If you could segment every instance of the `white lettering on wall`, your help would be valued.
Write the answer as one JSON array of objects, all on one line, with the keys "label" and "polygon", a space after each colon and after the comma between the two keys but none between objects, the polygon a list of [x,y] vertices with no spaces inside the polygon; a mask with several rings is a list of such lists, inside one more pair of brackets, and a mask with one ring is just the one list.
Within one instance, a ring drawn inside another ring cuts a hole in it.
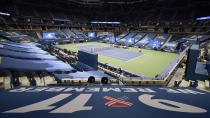
[{"label": "white lettering on wall", "polygon": [[135,89],[133,88],[121,88],[125,91],[123,92],[139,92]]},{"label": "white lettering on wall", "polygon": [[73,91],[80,92],[84,91],[84,89],[86,88],[67,88],[67,89],[63,91],[65,92]]},{"label": "white lettering on wall", "polygon": [[112,91],[116,92],[120,92],[122,91],[118,88],[103,88],[103,92],[107,92]]},{"label": "white lettering on wall", "polygon": [[64,105],[50,112],[51,113],[72,113],[78,111],[87,110],[91,110],[92,108],[92,106],[85,106],[85,105],[92,95],[93,94],[80,94],[80,95],[76,97],[76,98]]},{"label": "white lettering on wall", "polygon": [[[141,102],[149,106],[160,109],[171,111],[181,112],[192,113],[203,113],[207,112],[207,110],[197,107],[190,105],[189,105],[182,103],[168,100],[162,99],[150,99],[155,95],[144,94],[142,96],[141,94],[138,98]],[[163,103],[169,104],[173,105],[173,106],[169,106],[161,103]],[[172,107],[174,106],[178,106],[176,107]]]},{"label": "white lettering on wall", "polygon": [[56,96],[46,100],[39,102],[33,104],[18,108],[3,112],[6,113],[25,113],[33,111],[42,110],[50,110],[56,107],[54,106],[49,106],[51,105],[68,97],[72,95],[70,94],[60,94]]}]

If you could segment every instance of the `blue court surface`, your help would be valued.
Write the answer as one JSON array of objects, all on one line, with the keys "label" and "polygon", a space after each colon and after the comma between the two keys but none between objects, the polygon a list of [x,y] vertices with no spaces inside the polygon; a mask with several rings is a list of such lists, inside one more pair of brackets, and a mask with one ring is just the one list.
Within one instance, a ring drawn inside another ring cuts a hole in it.
[{"label": "blue court surface", "polygon": [[129,51],[131,50],[117,48],[104,46],[98,45],[83,45],[85,46],[81,46],[73,47],[81,50],[83,50],[96,53],[100,55],[102,55],[108,57],[109,57],[123,61],[128,61],[132,59],[136,58],[145,54],[146,53],[140,53],[136,51]]},{"label": "blue court surface", "polygon": [[210,102],[209,104],[210,95],[209,93],[192,88],[182,88],[156,87],[122,86],[63,86],[61,87],[20,87],[8,90],[0,91],[0,118],[209,118],[210,114]]}]

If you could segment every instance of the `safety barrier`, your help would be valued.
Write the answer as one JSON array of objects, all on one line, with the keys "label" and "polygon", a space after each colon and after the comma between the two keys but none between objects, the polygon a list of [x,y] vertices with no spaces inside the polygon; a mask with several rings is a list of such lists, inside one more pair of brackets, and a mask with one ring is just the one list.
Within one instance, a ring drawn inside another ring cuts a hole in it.
[{"label": "safety barrier", "polygon": [[129,78],[131,79],[127,78],[121,78],[123,84],[128,85],[146,85],[144,86],[150,85],[161,86],[165,86],[166,85],[166,81],[164,80],[149,80],[141,79],[143,80],[139,79],[135,79]]},{"label": "safety barrier", "polygon": [[169,81],[169,79],[168,79],[170,75],[174,70],[180,62],[184,57],[186,52],[188,51],[189,47],[187,47],[171,64],[165,69],[164,70],[161,74],[156,77],[145,77],[141,75],[140,75],[137,77],[122,77],[120,78],[123,83],[127,85],[148,85],[163,86],[167,85],[167,84]]},{"label": "safety barrier", "polygon": [[[98,62],[98,67],[100,67],[100,69],[105,70],[106,70],[110,71],[114,73],[118,73],[118,68],[113,66],[108,65],[104,64],[106,63]],[[132,73],[126,70],[120,70],[122,71],[120,75],[119,73],[120,76],[117,77],[123,77],[127,76],[134,77],[140,77],[142,76],[134,73]]]},{"label": "safety barrier", "polygon": [[185,55],[186,52],[188,51],[189,47],[188,47],[173,61],[166,69],[165,68],[163,72],[162,70],[162,73],[156,78],[163,79],[167,78],[168,75],[170,75],[177,65],[178,65]]}]

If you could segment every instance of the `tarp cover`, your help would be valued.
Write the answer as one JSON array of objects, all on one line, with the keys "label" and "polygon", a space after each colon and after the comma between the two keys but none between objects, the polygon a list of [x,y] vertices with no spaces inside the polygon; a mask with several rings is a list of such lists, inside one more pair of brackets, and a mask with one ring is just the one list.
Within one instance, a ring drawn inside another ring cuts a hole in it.
[{"label": "tarp cover", "polygon": [[61,87],[21,87],[8,90],[0,91],[0,106],[0,117],[3,118],[71,118],[209,118],[210,114],[210,105],[209,101],[210,97],[210,94],[193,88],[188,88],[146,87],[134,86],[136,87],[128,86],[70,86],[66,87],[65,86]]},{"label": "tarp cover", "polygon": [[47,60],[58,60],[56,57],[48,54],[44,55],[46,54],[31,53],[21,52],[17,52],[9,50],[3,49],[0,48],[0,56],[6,56],[16,58],[28,59],[32,59]]},{"label": "tarp cover", "polygon": [[13,46],[5,45],[0,44],[0,48],[1,48],[14,51],[19,52],[17,51],[22,52],[34,53],[38,53],[47,54],[47,52],[41,49],[37,48],[36,49],[32,48],[33,49],[28,48],[18,47]]},{"label": "tarp cover", "polygon": [[14,32],[16,31],[8,31],[6,32],[0,32],[0,35],[12,41],[21,41],[21,38],[24,38],[32,40],[32,37],[24,34],[18,31]]},{"label": "tarp cover", "polygon": [[0,41],[1,44],[6,44],[4,43],[11,44],[19,45],[26,46],[37,46],[37,44],[32,42],[29,43],[25,42],[18,43],[9,41],[5,40],[7,41]]},{"label": "tarp cover", "polygon": [[4,42],[0,42],[0,44],[5,45],[16,47],[25,48],[39,49],[40,49],[40,48],[33,44],[30,44],[28,43],[29,44],[25,43],[21,44],[23,43],[12,43]]},{"label": "tarp cover", "polygon": [[22,71],[27,72],[44,71],[52,72],[57,71],[71,71],[75,69],[69,65],[64,63],[65,62],[53,60],[30,60],[18,59],[7,57],[1,56],[0,63],[0,70],[7,70]]},{"label": "tarp cover", "polygon": [[85,72],[79,72],[67,74],[54,74],[57,79],[61,80],[65,78],[66,79],[67,78],[72,79],[76,78],[75,79],[79,78],[80,79],[84,79],[82,78],[86,79],[91,76],[94,76],[96,78],[100,78],[105,77],[112,78],[112,77],[104,73],[97,71],[89,71]]}]

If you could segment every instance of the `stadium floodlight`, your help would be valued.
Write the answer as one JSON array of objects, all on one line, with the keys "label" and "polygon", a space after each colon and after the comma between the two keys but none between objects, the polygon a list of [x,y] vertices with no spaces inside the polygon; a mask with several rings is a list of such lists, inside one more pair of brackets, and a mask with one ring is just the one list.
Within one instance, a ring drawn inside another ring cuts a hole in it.
[{"label": "stadium floodlight", "polygon": [[205,20],[210,19],[210,16],[208,16],[204,17],[196,18],[196,20]]},{"label": "stadium floodlight", "polygon": [[0,15],[10,16],[10,14],[8,13],[0,12]]},{"label": "stadium floodlight", "polygon": [[120,22],[106,22],[96,21],[92,21],[89,23],[98,24],[120,24]]}]

